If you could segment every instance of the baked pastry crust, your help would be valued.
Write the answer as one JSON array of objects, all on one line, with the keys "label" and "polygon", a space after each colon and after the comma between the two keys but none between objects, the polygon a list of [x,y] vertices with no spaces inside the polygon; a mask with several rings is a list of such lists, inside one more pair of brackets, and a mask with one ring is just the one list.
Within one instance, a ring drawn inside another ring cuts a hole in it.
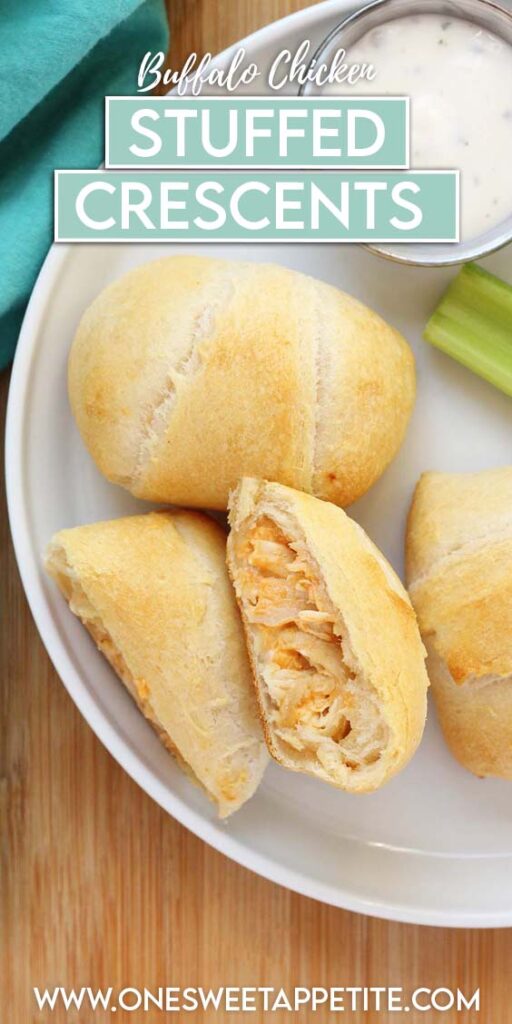
[{"label": "baked pastry crust", "polygon": [[427,674],[424,663],[425,653],[410,600],[397,576],[367,535],[339,507],[278,484],[245,478],[231,497],[228,565],[244,622],[266,740],[272,756],[286,768],[307,773],[351,792],[374,791],[399,771],[412,756],[422,736],[426,711]]},{"label": "baked pastry crust", "polygon": [[140,266],[106,288],[85,312],[75,337],[69,359],[69,395],[75,418],[88,450],[105,476],[141,498],[187,506],[226,509],[229,491],[242,475],[262,476],[304,490],[344,506],[363,494],[381,474],[401,445],[416,393],[413,353],[399,333],[354,298],[325,283],[281,266],[186,255],[167,258]]},{"label": "baked pastry crust", "polygon": [[201,784],[224,818],[238,808],[256,791],[268,758],[259,721],[242,627],[225,566],[225,535],[221,527],[204,514],[186,511],[166,511],[124,518],[62,531],[55,535],[48,548],[45,565],[70,604],[160,737],[191,776]]},{"label": "baked pastry crust", "polygon": [[424,641],[429,651],[428,668],[440,721],[447,742],[459,762],[477,775],[512,778],[512,467],[505,467],[474,473],[424,473],[418,482],[409,516],[407,535],[407,574],[411,598],[417,613]]}]

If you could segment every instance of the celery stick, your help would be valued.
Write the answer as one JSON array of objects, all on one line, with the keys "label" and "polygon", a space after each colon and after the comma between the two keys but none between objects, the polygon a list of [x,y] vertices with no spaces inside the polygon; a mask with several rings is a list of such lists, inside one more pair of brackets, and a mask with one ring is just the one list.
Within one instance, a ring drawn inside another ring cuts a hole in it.
[{"label": "celery stick", "polygon": [[512,287],[475,264],[466,264],[451,283],[427,324],[424,333],[425,339],[507,394],[512,396]]}]

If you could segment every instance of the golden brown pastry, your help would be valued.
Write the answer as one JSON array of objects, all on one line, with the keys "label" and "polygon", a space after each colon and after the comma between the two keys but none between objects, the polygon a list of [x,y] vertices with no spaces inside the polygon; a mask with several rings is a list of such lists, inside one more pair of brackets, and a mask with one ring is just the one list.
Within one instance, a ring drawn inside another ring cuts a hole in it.
[{"label": "golden brown pastry", "polygon": [[238,809],[257,790],[267,759],[240,619],[225,566],[225,534],[221,528],[204,514],[182,511],[152,513],[60,531],[52,540],[46,554],[46,569],[59,585],[74,614],[79,617],[162,740],[217,805],[221,818]]},{"label": "golden brown pastry", "polygon": [[424,726],[428,680],[424,664],[425,655],[411,602],[395,573],[361,528],[336,506],[274,483],[245,478],[232,497],[227,561],[245,626],[268,748],[275,759],[287,768],[310,774],[352,793],[375,790],[403,767],[417,748]]},{"label": "golden brown pastry", "polygon": [[172,257],[138,267],[105,289],[82,316],[69,359],[69,394],[76,421],[90,453],[105,476],[142,499],[225,510],[229,492],[242,475],[265,476],[345,506],[364,493],[381,474],[400,446],[414,401],[415,379],[412,353],[400,334],[359,302],[328,284],[280,266],[222,260],[193,255]]},{"label": "golden brown pastry", "polygon": [[409,517],[407,540],[407,573],[410,593],[429,654],[428,668],[441,725],[448,745],[459,762],[477,775],[512,778],[512,467],[474,473],[424,473],[417,485]]}]

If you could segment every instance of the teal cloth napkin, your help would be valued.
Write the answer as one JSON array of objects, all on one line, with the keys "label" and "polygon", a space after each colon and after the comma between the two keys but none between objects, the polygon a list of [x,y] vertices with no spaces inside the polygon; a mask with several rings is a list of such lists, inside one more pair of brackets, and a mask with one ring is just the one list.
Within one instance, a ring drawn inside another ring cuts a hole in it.
[{"label": "teal cloth napkin", "polygon": [[26,0],[0,7],[0,265],[0,369],[7,365],[13,354],[27,300],[53,236],[53,171],[57,168],[94,168],[104,160],[104,96],[135,93],[137,70],[146,51],[167,50],[167,22],[163,0]]}]

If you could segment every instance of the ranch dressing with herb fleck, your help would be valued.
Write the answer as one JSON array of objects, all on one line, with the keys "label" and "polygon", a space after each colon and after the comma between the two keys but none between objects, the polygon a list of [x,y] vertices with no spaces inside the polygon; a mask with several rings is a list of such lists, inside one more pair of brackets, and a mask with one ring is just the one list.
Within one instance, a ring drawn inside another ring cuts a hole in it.
[{"label": "ranch dressing with herb fleck", "polygon": [[326,91],[337,94],[408,95],[411,99],[411,166],[415,168],[452,168],[461,170],[461,239],[468,240],[486,232],[508,216],[512,208],[512,47],[496,35],[469,21],[439,14],[405,15],[372,29],[347,49],[347,60],[351,63],[373,63],[376,73],[373,81],[359,81],[356,87],[332,86]]}]

